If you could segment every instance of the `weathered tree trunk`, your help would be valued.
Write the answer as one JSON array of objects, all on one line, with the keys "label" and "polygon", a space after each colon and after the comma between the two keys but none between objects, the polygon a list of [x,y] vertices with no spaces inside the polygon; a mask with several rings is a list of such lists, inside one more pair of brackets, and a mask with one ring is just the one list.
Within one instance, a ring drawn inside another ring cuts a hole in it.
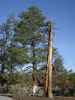
[{"label": "weathered tree trunk", "polygon": [[45,73],[45,74],[44,78],[45,76],[44,82],[44,86],[45,96],[48,97],[48,66]]},{"label": "weathered tree trunk", "polygon": [[[32,74],[33,86],[35,85],[36,81],[36,77],[35,73],[36,69],[35,67],[36,65],[35,60],[32,61],[33,69]],[[35,50],[34,52],[35,45],[33,40],[31,44],[32,48],[32,57],[35,58]]]},{"label": "weathered tree trunk", "polygon": [[48,97],[51,98],[53,97],[52,90],[52,38],[51,27],[51,23],[49,21],[48,26]]}]

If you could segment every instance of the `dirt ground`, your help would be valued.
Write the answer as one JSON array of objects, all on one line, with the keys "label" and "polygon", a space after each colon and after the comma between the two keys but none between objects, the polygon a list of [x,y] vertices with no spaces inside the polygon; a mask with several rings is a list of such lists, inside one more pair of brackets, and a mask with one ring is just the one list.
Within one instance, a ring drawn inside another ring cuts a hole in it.
[{"label": "dirt ground", "polygon": [[25,100],[75,100],[75,97],[55,97],[52,99],[51,99],[44,97],[25,97]]}]

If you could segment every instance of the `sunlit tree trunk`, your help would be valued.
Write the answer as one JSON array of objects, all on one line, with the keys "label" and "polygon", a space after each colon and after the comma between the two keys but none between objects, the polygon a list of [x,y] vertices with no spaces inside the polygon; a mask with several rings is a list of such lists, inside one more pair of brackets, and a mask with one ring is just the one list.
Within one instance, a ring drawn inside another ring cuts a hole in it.
[{"label": "sunlit tree trunk", "polygon": [[48,97],[51,98],[53,97],[52,90],[52,37],[51,26],[51,22],[49,22],[48,25]]}]

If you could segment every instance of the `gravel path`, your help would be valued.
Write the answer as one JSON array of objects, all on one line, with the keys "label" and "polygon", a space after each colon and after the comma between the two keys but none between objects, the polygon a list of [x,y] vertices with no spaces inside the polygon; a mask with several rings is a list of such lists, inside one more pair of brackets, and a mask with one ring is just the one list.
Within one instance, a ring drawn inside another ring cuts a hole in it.
[{"label": "gravel path", "polygon": [[11,98],[3,96],[0,96],[0,100],[13,100]]}]

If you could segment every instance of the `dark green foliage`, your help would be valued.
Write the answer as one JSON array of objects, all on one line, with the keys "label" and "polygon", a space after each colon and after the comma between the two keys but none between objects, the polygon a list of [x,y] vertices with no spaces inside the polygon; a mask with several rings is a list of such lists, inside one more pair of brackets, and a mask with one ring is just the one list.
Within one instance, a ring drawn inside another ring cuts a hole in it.
[{"label": "dark green foliage", "polygon": [[21,44],[22,42],[24,46],[25,44],[25,46],[28,50],[29,56],[28,54],[30,62],[31,63],[33,64],[33,69],[35,67],[36,68],[38,63],[42,62],[41,59],[45,59],[45,57],[42,52],[44,51],[44,48],[39,47],[40,43],[41,43],[45,40],[42,39],[43,34],[39,32],[38,31],[39,28],[44,24],[44,20],[45,18],[42,14],[42,13],[37,7],[33,6],[31,7],[26,11],[22,13],[21,14],[19,18],[21,19],[19,21],[16,28],[17,32],[18,30],[19,35],[17,35],[16,40],[17,41],[21,42]]}]

